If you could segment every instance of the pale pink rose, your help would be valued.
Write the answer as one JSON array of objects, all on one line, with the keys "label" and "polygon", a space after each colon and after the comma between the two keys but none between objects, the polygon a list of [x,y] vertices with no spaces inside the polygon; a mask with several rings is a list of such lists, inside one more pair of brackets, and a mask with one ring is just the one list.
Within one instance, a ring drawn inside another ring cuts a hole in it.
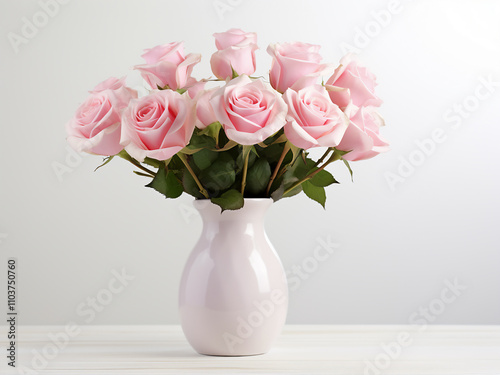
[{"label": "pale pink rose", "polygon": [[232,78],[233,74],[232,69],[239,75],[250,75],[254,73],[256,68],[255,50],[258,49],[256,33],[246,33],[239,29],[232,29],[223,33],[214,33],[216,46],[218,51],[213,54],[210,61],[211,67],[213,72],[218,78],[223,79]]},{"label": "pale pink rose", "polygon": [[191,99],[194,99],[198,94],[198,93],[202,92],[207,82],[203,80],[199,81],[198,81],[192,77],[191,76],[188,80],[184,89],[186,89],[188,94]]},{"label": "pale pink rose", "polygon": [[184,55],[183,46],[183,42],[175,42],[150,48],[141,56],[146,60],[146,64],[135,66],[152,89],[163,88],[167,86],[171,89],[175,90],[186,87],[194,66],[201,60],[201,55],[197,54],[192,54]]},{"label": "pale pink rose", "polygon": [[133,158],[141,162],[147,157],[159,160],[166,160],[170,158],[187,145],[194,130],[195,121],[194,104],[187,94],[182,95],[172,90],[163,90],[161,91],[154,91],[149,95],[132,101],[123,114],[123,125],[121,143]]},{"label": "pale pink rose", "polygon": [[333,75],[328,79],[325,86],[329,92],[331,100],[341,108],[345,108],[351,101],[356,107],[369,106],[381,106],[382,100],[375,95],[376,78],[374,74],[370,72],[367,68],[359,66],[352,54],[348,54],[341,59],[339,67],[335,71]]},{"label": "pale pink rose", "polygon": [[278,91],[283,93],[289,88],[299,88],[316,83],[318,77],[328,68],[329,64],[321,64],[321,57],[319,53],[320,46],[298,42],[292,43],[272,44],[268,46],[267,51],[273,58],[270,73],[270,84]]},{"label": "pale pink rose", "polygon": [[115,155],[124,148],[120,145],[121,129],[121,113],[131,100],[137,97],[137,93],[133,90],[124,86],[124,81],[115,78],[111,78],[96,86],[89,97],[78,109],[74,117],[66,126],[68,136],[67,141],[77,152],[85,152],[107,156]]},{"label": "pale pink rose", "polygon": [[380,127],[384,125],[384,119],[376,112],[376,108],[372,106],[358,108],[349,105],[346,111],[350,116],[350,123],[341,142],[337,147],[338,150],[351,151],[342,157],[349,161],[357,161],[371,158],[381,153],[389,150],[389,145],[379,134]]},{"label": "pale pink rose", "polygon": [[215,38],[215,42],[217,50],[222,50],[233,46],[240,47],[245,47],[251,44],[257,44],[257,34],[253,32],[245,32],[240,29],[233,28],[225,32],[212,34]]},{"label": "pale pink rose", "polygon": [[213,109],[217,119],[222,124],[228,138],[242,145],[253,145],[263,141],[281,129],[284,125],[286,121],[287,106],[279,94],[266,83],[261,80],[253,80],[244,74],[230,81],[224,86],[216,91],[211,97],[209,101]]},{"label": "pale pink rose", "polygon": [[117,78],[115,77],[111,77],[96,85],[90,93],[96,93],[101,92],[107,90],[113,90],[118,97],[125,103],[125,107],[127,106],[129,101],[134,98],[137,98],[137,91],[127,87],[125,81],[126,77]]},{"label": "pale pink rose", "polygon": [[288,105],[287,123],[284,128],[287,137],[291,143],[300,148],[307,149],[314,147],[334,147],[339,144],[348,126],[349,121],[346,115],[340,110],[338,106],[332,103],[325,88],[318,84],[295,91],[289,88],[283,95],[284,100]]},{"label": "pale pink rose", "polygon": [[201,129],[202,129],[215,122],[217,122],[217,118],[211,105],[210,100],[211,96],[219,89],[214,87],[213,89],[207,90],[200,92],[196,98],[196,114],[198,120],[196,126]]},{"label": "pale pink rose", "polygon": [[103,91],[109,89],[113,90],[117,90],[123,87],[125,87],[125,77],[119,78],[114,77],[110,77],[97,85],[94,88],[90,93],[94,93]]}]

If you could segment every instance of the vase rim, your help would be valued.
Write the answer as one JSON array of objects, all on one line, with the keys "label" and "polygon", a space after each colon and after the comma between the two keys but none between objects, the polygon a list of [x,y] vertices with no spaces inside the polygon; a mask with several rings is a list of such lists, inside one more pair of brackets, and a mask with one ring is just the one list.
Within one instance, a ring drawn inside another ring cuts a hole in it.
[{"label": "vase rim", "polygon": [[[267,198],[244,198],[244,201],[266,201],[273,200],[273,198],[269,197]],[[200,199],[194,199],[194,202],[205,202],[210,201],[210,199],[204,198]]]},{"label": "vase rim", "polygon": [[[235,210],[225,210],[224,213],[227,213],[231,212],[235,213],[249,207],[270,207],[274,203],[272,198],[244,198],[244,206],[239,209]],[[210,201],[210,199],[193,199],[193,206],[198,210],[210,207],[217,207],[220,211],[220,207]]]}]

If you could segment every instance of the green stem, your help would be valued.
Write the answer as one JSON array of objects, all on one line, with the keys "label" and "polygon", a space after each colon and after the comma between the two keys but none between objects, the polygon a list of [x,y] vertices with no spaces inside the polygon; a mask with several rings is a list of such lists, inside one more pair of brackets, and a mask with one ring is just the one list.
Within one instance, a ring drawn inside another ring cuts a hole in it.
[{"label": "green stem", "polygon": [[268,196],[270,192],[271,187],[278,173],[283,161],[290,149],[288,142],[287,142],[284,147],[283,151],[280,157],[271,177],[266,190],[266,196]]},{"label": "green stem", "polygon": [[242,176],[241,191],[242,196],[244,196],[244,192],[246,185],[246,181],[248,169],[248,165],[249,157],[251,150],[251,146],[243,146],[243,151],[242,151],[245,158],[244,159],[243,172]]},{"label": "green stem", "polygon": [[155,177],[156,173],[152,171],[145,167],[136,160],[129,155],[129,154],[125,152],[121,152],[117,155],[126,160],[128,161],[138,168],[152,176],[150,177]]},{"label": "green stem", "polygon": [[299,186],[306,181],[312,178],[327,166],[333,162],[341,159],[342,156],[334,152],[330,157],[327,162],[325,162],[322,166],[306,175],[304,178],[295,183],[283,193],[283,196],[285,196],[294,189]]},{"label": "green stem", "polygon": [[194,172],[188,162],[185,155],[181,153],[176,154],[183,163],[184,164],[196,183],[199,189],[201,194],[206,198],[209,199],[209,195],[205,188],[204,188]]},{"label": "green stem", "polygon": [[331,151],[334,150],[331,146],[330,148],[328,148],[318,161],[315,163],[315,167],[316,167],[324,161],[324,160]]}]

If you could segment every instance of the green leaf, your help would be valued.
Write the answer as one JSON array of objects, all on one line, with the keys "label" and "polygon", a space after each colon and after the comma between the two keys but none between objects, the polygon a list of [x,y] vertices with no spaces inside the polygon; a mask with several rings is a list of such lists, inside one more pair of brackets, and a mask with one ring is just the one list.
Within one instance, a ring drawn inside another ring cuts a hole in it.
[{"label": "green leaf", "polygon": [[239,76],[237,72],[236,72],[232,66],[231,64],[232,75],[232,79],[237,78]]},{"label": "green leaf", "polygon": [[244,160],[250,152],[251,152],[253,148],[254,150],[254,146],[243,145],[242,148],[242,156]]},{"label": "green leaf", "polygon": [[157,160],[152,158],[146,157],[144,161],[144,164],[146,164],[156,168],[160,168],[161,165],[164,165],[164,162]]},{"label": "green leaf", "polygon": [[292,151],[292,159],[291,163],[293,164],[299,155],[300,154],[302,153],[303,149],[299,148],[291,143],[292,142],[289,142],[289,146],[291,151]]},{"label": "green leaf", "polygon": [[254,146],[250,146],[244,145],[239,148],[240,152],[236,160],[236,164],[240,170],[244,168],[245,161],[248,157],[248,167],[250,164],[250,160],[253,155],[254,160],[258,155],[250,152],[253,148],[254,150]]},{"label": "green leaf", "polygon": [[354,182],[353,179],[353,172],[347,160],[346,160],[342,158],[343,163],[345,164],[348,169],[351,176],[351,181]]},{"label": "green leaf", "polygon": [[203,170],[207,168],[217,159],[218,155],[216,152],[206,149],[201,149],[197,152],[192,155],[194,162],[199,169]]},{"label": "green leaf", "polygon": [[260,158],[253,165],[248,171],[247,175],[246,188],[252,195],[257,195],[265,190],[269,182],[270,177],[272,172],[268,161],[264,159]]},{"label": "green leaf", "polygon": [[198,148],[192,145],[188,145],[181,150],[179,152],[186,155],[192,155],[202,149],[200,148]]},{"label": "green leaf", "polygon": [[279,159],[283,151],[284,145],[284,143],[278,143],[280,144],[275,144],[269,145],[264,148],[258,145],[254,148],[256,148],[258,153],[261,158],[264,158],[269,161],[270,164],[276,164]]},{"label": "green leaf", "polygon": [[[285,191],[296,183],[304,178],[314,168],[315,162],[311,159],[307,158],[305,163],[300,159],[296,160],[292,163],[288,169],[283,175],[283,179],[284,191]],[[290,197],[299,193],[302,191],[302,185],[299,185],[292,190],[286,194],[282,195],[282,197]]]},{"label": "green leaf", "polygon": [[201,172],[198,177],[202,184],[211,196],[219,196],[224,191],[231,187],[234,184],[236,177],[235,165],[233,160],[225,161],[227,160],[217,160],[217,161]]},{"label": "green leaf", "polygon": [[222,129],[222,125],[218,122],[214,122],[204,128],[199,130],[198,133],[200,135],[206,135],[211,137],[215,139],[216,140],[218,139],[220,130]]},{"label": "green leaf", "polygon": [[350,152],[351,151],[345,151],[334,149],[334,153],[331,155],[330,159],[334,158],[333,159],[333,161],[335,161],[339,160],[346,154]]},{"label": "green leaf", "polygon": [[[244,160],[244,156],[243,153],[239,153],[236,160],[236,164],[239,170],[243,169]],[[248,163],[248,167],[251,167],[255,161],[257,157],[258,156],[254,153],[250,153],[249,156]]]},{"label": "green leaf", "polygon": [[151,175],[140,171],[133,171],[134,174],[135,172],[135,174],[140,176],[147,177],[151,178]]},{"label": "green leaf", "polygon": [[[291,197],[298,194],[303,191],[303,184],[302,184],[300,185],[299,185],[287,193],[286,194],[282,194],[282,197],[285,198]],[[293,181],[294,182],[297,180]],[[285,188],[283,191],[284,192]]]},{"label": "green leaf", "polygon": [[94,172],[98,170],[100,168],[104,166],[110,162],[111,162],[111,160],[115,157],[113,156],[115,155],[104,158],[104,162],[102,164],[95,168]]},{"label": "green leaf", "polygon": [[327,171],[324,169],[314,175],[309,181],[314,185],[318,187],[325,187],[335,183],[339,183],[335,179],[332,174]]},{"label": "green leaf", "polygon": [[185,169],[185,166],[181,159],[180,159],[178,155],[174,155],[173,157],[165,161],[165,166],[168,166],[168,170],[175,171],[180,171]]},{"label": "green leaf", "polygon": [[307,153],[302,150],[301,152],[300,150],[300,155],[304,164],[307,164],[307,160],[306,162],[307,157]]},{"label": "green leaf", "polygon": [[302,187],[305,194],[311,199],[319,203],[325,208],[326,199],[326,195],[324,187],[320,187],[313,185],[309,180],[302,183]]},{"label": "green leaf", "polygon": [[224,147],[217,149],[214,151],[221,152],[229,150],[238,145],[238,143],[234,141],[230,140],[224,146]]},{"label": "green leaf", "polygon": [[283,143],[287,141],[288,139],[285,134],[281,134],[278,138],[273,141],[273,143]]},{"label": "green leaf", "polygon": [[176,198],[180,196],[183,192],[183,186],[172,171],[166,172],[166,168],[159,168],[158,172],[151,182],[151,183],[145,186],[152,188],[162,194],[167,198]]},{"label": "green leaf", "polygon": [[272,145],[279,143],[284,143],[288,140],[285,134],[284,133],[275,138],[271,137],[262,142],[258,143],[258,146],[265,148]]},{"label": "green leaf", "polygon": [[232,189],[227,191],[219,197],[211,199],[212,203],[216,204],[221,207],[222,211],[229,210],[236,210],[242,208],[244,204],[244,200],[243,196],[240,192],[235,189]]},{"label": "green leaf", "polygon": [[316,169],[315,166],[315,161],[309,158],[306,158],[305,161],[301,159],[296,160],[296,161],[291,167],[289,170],[293,176],[297,177],[300,180],[310,173],[314,171]]},{"label": "green leaf", "polygon": [[283,196],[285,190],[285,186],[284,183],[281,183],[277,189],[276,189],[271,193],[271,197],[273,200],[275,202],[281,199]]},{"label": "green leaf", "polygon": [[183,174],[183,178],[182,181],[184,188],[185,192],[198,199],[200,199],[204,198],[203,194],[201,193],[199,188],[191,174],[190,175],[189,171],[185,170]]},{"label": "green leaf", "polygon": [[199,149],[203,148],[212,149],[216,149],[216,140],[213,138],[207,135],[201,134],[193,134],[191,138],[189,143],[188,148],[193,149]]}]

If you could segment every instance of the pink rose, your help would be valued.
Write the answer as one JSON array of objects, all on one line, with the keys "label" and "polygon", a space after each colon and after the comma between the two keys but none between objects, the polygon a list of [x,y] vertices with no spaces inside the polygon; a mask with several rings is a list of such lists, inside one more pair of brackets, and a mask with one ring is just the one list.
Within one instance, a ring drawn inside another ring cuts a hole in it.
[{"label": "pink rose", "polygon": [[90,93],[96,93],[101,92],[107,90],[114,90],[119,97],[124,98],[123,102],[125,102],[127,106],[129,101],[134,98],[137,98],[137,94],[136,90],[130,89],[132,88],[127,87],[125,83],[126,77],[117,78],[115,77],[111,77],[106,80],[98,84],[94,88]]},{"label": "pink rose", "polygon": [[68,136],[67,141],[77,152],[86,152],[100,155],[109,156],[119,153],[123,148],[120,144],[121,128],[121,113],[131,100],[137,97],[137,93],[133,90],[124,86],[124,79],[111,78],[96,86],[89,97],[78,109],[74,117],[66,126]]},{"label": "pink rose", "polygon": [[353,58],[352,54],[348,54],[341,59],[339,67],[335,70],[334,74],[330,77],[326,83],[326,87],[329,92],[331,100],[341,108],[345,108],[351,101],[356,107],[369,106],[381,106],[382,100],[375,95],[374,91],[376,84],[376,77],[367,68],[359,66]]},{"label": "pink rose", "polygon": [[186,94],[182,95],[172,90],[163,90],[161,91],[154,91],[149,95],[132,101],[123,114],[123,126],[121,143],[132,157],[141,162],[147,157],[159,160],[166,160],[170,158],[187,145],[193,132],[195,121],[194,106],[191,99]]},{"label": "pink rose", "polygon": [[90,93],[102,92],[103,91],[109,89],[114,90],[118,90],[122,88],[126,88],[125,85],[125,77],[119,78],[114,77],[110,77],[97,85],[94,88]]},{"label": "pink rose", "polygon": [[222,124],[228,138],[242,145],[252,145],[263,141],[270,136],[278,131],[284,126],[287,107],[281,96],[266,83],[261,80],[251,80],[247,75],[242,75],[230,81],[223,87],[219,89],[214,93],[209,101],[213,109],[218,121]]},{"label": "pink rose", "polygon": [[339,144],[348,126],[349,121],[346,115],[340,110],[338,106],[332,103],[325,88],[318,84],[295,91],[289,88],[283,95],[284,100],[288,105],[287,123],[284,128],[287,138],[296,146],[300,148],[307,149],[313,147],[334,147]]},{"label": "pink rose", "polygon": [[194,99],[198,93],[202,92],[207,82],[203,80],[199,81],[198,81],[192,77],[191,77],[187,80],[185,88],[188,94],[191,99]]},{"label": "pink rose", "polygon": [[135,66],[135,69],[139,70],[142,76],[153,89],[168,87],[174,90],[186,87],[193,68],[201,59],[201,55],[197,54],[189,54],[185,56],[183,50],[183,42],[175,42],[158,46],[146,51],[142,56],[145,60],[147,64]]},{"label": "pink rose", "polygon": [[239,29],[232,29],[223,33],[214,33],[216,47],[219,50],[212,55],[210,62],[213,73],[220,79],[232,78],[233,74],[232,69],[239,75],[250,75],[254,73],[256,68],[255,50],[258,49],[256,33],[246,33]]},{"label": "pink rose", "polygon": [[219,88],[212,88],[214,89],[204,91],[199,93],[196,99],[196,113],[198,121],[196,126],[201,129],[202,129],[215,122],[217,122],[217,118],[211,104],[209,102],[211,97]]},{"label": "pink rose", "polygon": [[252,32],[245,32],[242,30],[233,28],[225,32],[213,34],[215,38],[215,42],[217,50],[222,50],[231,47],[245,47],[249,45],[257,43],[257,37],[256,33]]},{"label": "pink rose", "polygon": [[279,92],[284,93],[289,87],[298,88],[309,85],[314,84],[319,76],[323,73],[328,66],[327,64],[320,64],[322,58],[319,53],[320,46],[297,42],[293,43],[272,44],[268,47],[267,51],[273,58],[270,71],[270,83]]},{"label": "pink rose", "polygon": [[350,106],[346,110],[347,113],[351,112],[350,123],[341,142],[337,147],[338,150],[351,151],[342,157],[349,161],[357,161],[371,158],[381,153],[389,150],[389,144],[379,136],[379,128],[384,125],[384,121],[380,115],[375,111],[375,107],[362,107],[358,109],[354,107]]}]

